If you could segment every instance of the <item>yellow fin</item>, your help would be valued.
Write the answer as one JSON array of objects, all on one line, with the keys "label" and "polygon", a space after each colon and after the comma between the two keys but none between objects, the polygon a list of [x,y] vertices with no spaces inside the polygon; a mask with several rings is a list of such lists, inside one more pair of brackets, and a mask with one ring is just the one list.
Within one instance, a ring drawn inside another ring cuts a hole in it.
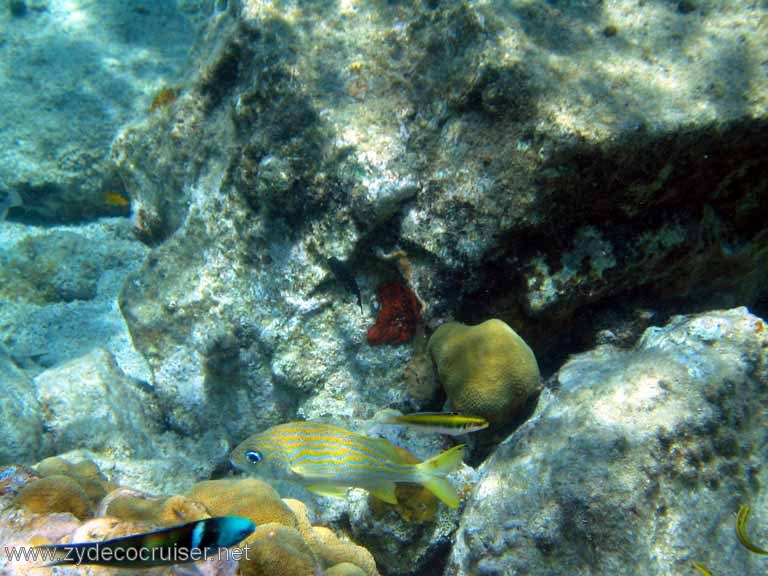
[{"label": "yellow fin", "polygon": [[348,487],[324,484],[319,484],[317,485],[311,485],[305,486],[306,489],[317,494],[329,497],[340,498],[346,498]]},{"label": "yellow fin", "polygon": [[449,507],[454,508],[458,507],[459,501],[458,495],[454,487],[445,477],[448,474],[456,469],[462,462],[464,445],[458,445],[436,456],[417,465],[416,468],[421,473],[420,483],[429,490]]},{"label": "yellow fin", "polygon": [[736,529],[736,534],[741,544],[750,551],[756,554],[768,555],[768,551],[762,548],[753,542],[752,541],[747,533],[746,527],[750,512],[750,507],[746,505],[741,505],[737,514]]},{"label": "yellow fin", "polygon": [[397,504],[397,500],[395,492],[396,486],[394,482],[381,482],[381,483],[372,488],[367,488],[370,493],[377,498],[385,502],[392,504]]},{"label": "yellow fin", "polygon": [[697,562],[692,562],[691,566],[698,571],[704,576],[713,576],[711,572],[705,567]]}]

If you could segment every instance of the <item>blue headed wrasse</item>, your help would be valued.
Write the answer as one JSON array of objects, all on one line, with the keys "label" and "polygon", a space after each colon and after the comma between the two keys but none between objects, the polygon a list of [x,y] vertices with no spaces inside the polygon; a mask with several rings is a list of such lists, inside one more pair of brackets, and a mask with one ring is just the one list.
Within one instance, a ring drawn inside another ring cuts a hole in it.
[{"label": "blue headed wrasse", "polygon": [[233,546],[248,537],[255,529],[255,524],[247,518],[236,516],[223,516],[201,520],[159,530],[116,538],[104,541],[38,546],[41,558],[53,560],[44,565],[47,566],[92,564],[117,567],[140,568],[188,563],[202,560],[219,549]]},{"label": "blue headed wrasse", "polygon": [[419,431],[429,433],[435,433],[454,436],[474,432],[487,428],[490,424],[484,418],[453,413],[428,412],[405,414],[393,409],[385,409],[378,412],[373,419],[373,424],[404,426]]},{"label": "blue headed wrasse", "polygon": [[414,483],[422,485],[450,507],[458,507],[459,499],[455,489],[445,477],[462,463],[463,446],[456,446],[426,461],[416,464],[406,462],[394,445],[384,439],[368,437],[329,424],[306,422],[290,422],[273,427],[249,437],[234,449],[231,456],[232,465],[243,471],[295,482],[314,492],[328,496],[343,497],[349,487],[363,488],[385,502],[396,504],[395,488],[397,483]]}]

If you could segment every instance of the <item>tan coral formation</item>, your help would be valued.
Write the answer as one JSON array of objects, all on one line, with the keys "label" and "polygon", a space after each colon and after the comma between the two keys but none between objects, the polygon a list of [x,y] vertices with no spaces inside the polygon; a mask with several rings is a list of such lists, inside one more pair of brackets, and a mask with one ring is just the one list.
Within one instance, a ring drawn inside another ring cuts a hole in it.
[{"label": "tan coral formation", "polygon": [[268,484],[255,478],[229,478],[198,482],[190,489],[188,496],[192,499],[203,504],[212,515],[238,515],[246,517],[253,521],[258,526],[269,523],[277,523],[293,528],[297,528],[297,520],[290,508],[281,500],[277,491]]},{"label": "tan coral formation", "polygon": [[76,481],[65,475],[52,475],[33,481],[22,489],[16,497],[14,502],[16,506],[25,508],[32,512],[40,514],[46,513],[67,512],[82,520],[89,516],[91,512],[91,502],[82,487]]},{"label": "tan coral formation", "polygon": [[[0,536],[16,545],[37,545],[105,540],[214,516],[234,515],[245,516],[257,523],[257,529],[239,548],[249,545],[248,555],[239,561],[236,572],[241,576],[313,576],[323,570],[338,576],[379,576],[373,557],[365,548],[339,538],[327,527],[312,527],[306,505],[298,500],[288,499],[282,500],[271,486],[255,478],[231,478],[198,482],[185,495],[153,496],[123,487],[114,488],[104,497],[105,488],[113,486],[90,460],[73,464],[60,458],[49,458],[37,464],[37,474],[28,468],[16,467],[0,469],[0,478],[14,478],[13,486],[0,483],[0,504],[5,503],[5,510],[0,513]],[[25,575],[35,573],[39,566],[24,563],[4,564],[0,558],[0,573]],[[127,576],[136,570],[89,566],[84,570],[92,576]],[[211,562],[203,567],[207,576],[231,575],[235,565],[224,562]],[[146,576],[159,576],[172,573],[167,566],[143,571]],[[92,482],[94,500],[90,499],[81,483]]]},{"label": "tan coral formation", "polygon": [[306,504],[298,500],[287,498],[283,499],[283,501],[293,512],[297,522],[297,529],[304,539],[308,541],[312,535],[312,526],[310,521]]},{"label": "tan coral formation", "polygon": [[244,576],[314,576],[320,568],[319,561],[310,547],[298,531],[294,528],[275,523],[270,523],[257,527],[254,533],[247,539],[245,544],[249,546],[248,558],[240,561],[238,567],[239,575]]},{"label": "tan coral formation", "polygon": [[342,562],[329,568],[324,572],[325,576],[366,576],[366,572],[354,564],[347,562]]},{"label": "tan coral formation", "polygon": [[66,476],[76,481],[83,489],[93,504],[100,500],[116,487],[101,473],[98,467],[92,460],[84,459],[75,463],[71,463],[61,457],[55,456],[44,459],[35,466],[36,471],[43,477],[58,475]]},{"label": "tan coral formation", "polygon": [[326,527],[315,526],[312,530],[312,538],[309,544],[318,556],[323,560],[325,564],[331,566],[345,562],[351,563],[362,569],[367,576],[378,576],[375,560],[372,555],[367,549],[352,542],[340,539],[333,531]]},{"label": "tan coral formation", "polygon": [[491,319],[475,326],[469,326],[456,322],[448,322],[440,326],[429,339],[428,349],[437,369],[439,378],[456,411],[483,417],[493,423],[502,424],[509,422],[517,416],[529,398],[537,393],[541,387],[539,369],[533,352],[521,337],[502,320]]},{"label": "tan coral formation", "polygon": [[141,521],[161,526],[170,526],[202,519],[211,516],[204,505],[183,495],[176,495],[164,498],[155,498],[144,495],[125,494],[114,497],[105,508],[105,515],[132,521]]}]

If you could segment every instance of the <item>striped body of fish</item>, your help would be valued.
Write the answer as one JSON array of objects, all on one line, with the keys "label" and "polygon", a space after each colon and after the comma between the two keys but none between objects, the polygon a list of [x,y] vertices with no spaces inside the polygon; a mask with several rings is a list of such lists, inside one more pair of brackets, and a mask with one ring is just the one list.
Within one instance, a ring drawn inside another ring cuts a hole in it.
[{"label": "striped body of fish", "polygon": [[455,508],[459,502],[457,493],[445,476],[461,464],[464,446],[457,446],[417,465],[406,462],[394,445],[384,439],[368,437],[329,424],[306,422],[292,422],[275,426],[251,436],[235,448],[231,456],[232,464],[243,471],[293,481],[316,493],[343,498],[348,487],[359,487],[367,490],[380,499],[390,503],[397,503],[395,489],[396,483],[414,483],[423,485],[450,507]]},{"label": "striped body of fish", "polygon": [[84,565],[91,564],[117,567],[142,568],[195,562],[210,556],[219,549],[233,546],[248,537],[255,529],[255,524],[247,518],[236,516],[223,516],[201,520],[159,530],[121,537],[103,541],[38,546],[40,558],[53,558],[44,566],[75,565]]}]

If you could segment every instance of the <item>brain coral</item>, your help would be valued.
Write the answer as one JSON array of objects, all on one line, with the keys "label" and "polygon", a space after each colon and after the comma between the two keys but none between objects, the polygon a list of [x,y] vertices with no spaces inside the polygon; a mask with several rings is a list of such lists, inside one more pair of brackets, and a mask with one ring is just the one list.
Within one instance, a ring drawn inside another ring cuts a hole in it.
[{"label": "brain coral", "polygon": [[47,514],[57,512],[68,512],[80,519],[85,518],[90,515],[91,503],[82,487],[75,480],[63,475],[52,475],[33,481],[20,490],[15,499],[15,504],[36,513]]},{"label": "brain coral", "polygon": [[283,501],[292,511],[296,517],[297,525],[297,529],[305,540],[310,540],[312,533],[312,527],[309,519],[307,506],[302,502],[298,500],[288,498],[284,498]]},{"label": "brain coral", "polygon": [[456,411],[484,417],[494,423],[504,423],[512,420],[528,398],[540,389],[540,378],[538,366],[532,349],[502,320],[491,319],[475,326],[467,326],[457,322],[449,322],[440,326],[430,338],[428,346],[429,352],[437,368],[438,375]]},{"label": "brain coral", "polygon": [[170,526],[185,522],[189,522],[209,517],[207,509],[201,504],[183,495],[177,495],[166,498],[153,498],[142,495],[122,494],[111,498],[105,509],[105,515],[111,516],[125,520],[145,522],[155,525]]},{"label": "brain coral", "polygon": [[110,491],[114,489],[115,485],[108,481],[93,461],[86,459],[74,464],[67,461],[60,457],[56,456],[44,459],[35,465],[37,472],[44,477],[55,475],[64,475],[76,481],[83,489],[92,502],[98,502]]},{"label": "brain coral", "polygon": [[320,566],[313,552],[296,529],[274,523],[271,523],[256,527],[256,531],[246,540],[249,551],[247,558],[240,560],[238,568],[240,576],[312,576],[318,573]]},{"label": "brain coral", "polygon": [[355,565],[347,562],[343,562],[335,565],[325,571],[325,576],[366,576],[366,573],[362,569]]},{"label": "brain coral", "polygon": [[237,515],[249,518],[258,526],[270,523],[276,523],[293,528],[297,528],[297,520],[290,508],[281,500],[278,494],[269,484],[254,478],[230,478],[199,482],[192,487],[188,494],[191,499],[203,504],[212,516]]},{"label": "brain coral", "polygon": [[339,539],[330,529],[325,527],[315,526],[312,530],[312,537],[309,543],[317,555],[328,565],[332,566],[344,562],[351,563],[360,568],[368,576],[379,576],[374,558],[367,549],[352,542]]}]

